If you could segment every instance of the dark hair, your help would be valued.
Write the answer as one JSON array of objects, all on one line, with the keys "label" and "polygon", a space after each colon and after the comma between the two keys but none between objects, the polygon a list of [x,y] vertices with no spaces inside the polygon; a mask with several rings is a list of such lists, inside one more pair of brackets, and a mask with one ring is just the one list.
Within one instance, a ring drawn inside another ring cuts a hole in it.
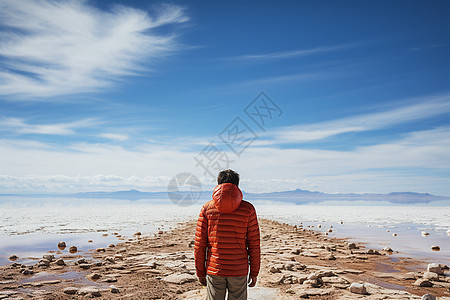
[{"label": "dark hair", "polygon": [[237,185],[235,186],[239,186],[239,174],[236,172],[230,169],[228,169],[220,172],[217,178],[217,180],[218,184],[227,183],[231,183]]}]

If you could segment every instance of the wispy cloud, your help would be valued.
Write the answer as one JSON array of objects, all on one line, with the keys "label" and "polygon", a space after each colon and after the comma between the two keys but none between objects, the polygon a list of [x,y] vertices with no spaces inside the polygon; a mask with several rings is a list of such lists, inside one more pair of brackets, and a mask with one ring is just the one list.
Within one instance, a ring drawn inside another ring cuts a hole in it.
[{"label": "wispy cloud", "polygon": [[355,132],[360,132],[387,128],[398,124],[430,118],[439,115],[450,112],[450,93],[438,96],[419,99],[413,99],[414,104],[406,105],[392,109],[373,113],[358,115],[350,117],[328,121],[312,124],[298,125],[279,128],[267,132],[264,136],[270,139],[259,141],[259,144],[294,143],[302,143],[320,140],[340,134]]},{"label": "wispy cloud", "polygon": [[91,127],[100,123],[98,120],[92,118],[79,120],[72,122],[63,123],[47,124],[32,124],[26,123],[23,119],[15,118],[5,118],[0,120],[0,127],[1,125],[3,130],[13,131],[20,134],[32,134],[55,135],[71,135],[75,133],[75,129],[80,128],[84,128]]},{"label": "wispy cloud", "polygon": [[338,51],[355,47],[361,44],[351,43],[349,44],[345,44],[329,46],[322,46],[313,48],[305,49],[301,49],[289,51],[274,52],[270,53],[256,54],[251,54],[231,57],[226,60],[240,60],[253,61],[270,60],[285,59],[304,56],[313,55],[322,53]]},{"label": "wispy cloud", "polygon": [[177,49],[176,34],[156,34],[156,28],[160,33],[165,25],[181,23],[188,20],[182,7],[171,5],[162,5],[152,17],[143,11],[119,5],[110,11],[102,11],[90,5],[87,1],[71,0],[61,1],[39,0],[1,0],[0,5],[0,26],[4,27],[0,35],[2,42],[0,46],[0,95],[11,95],[26,99],[31,98],[73,94],[96,91],[102,88],[110,86],[118,79],[126,75],[137,74],[145,69],[144,65]]},{"label": "wispy cloud", "polygon": [[98,136],[105,139],[109,139],[115,141],[124,141],[128,139],[129,137],[129,136],[124,134],[108,133],[103,133]]}]

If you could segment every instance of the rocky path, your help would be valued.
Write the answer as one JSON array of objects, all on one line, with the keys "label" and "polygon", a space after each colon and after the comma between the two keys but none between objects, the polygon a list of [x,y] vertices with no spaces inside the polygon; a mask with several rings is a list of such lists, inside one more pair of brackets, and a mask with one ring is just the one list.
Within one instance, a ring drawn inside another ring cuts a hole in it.
[{"label": "rocky path", "polygon": [[[424,294],[429,293],[440,297],[450,299],[450,277],[446,266],[430,264],[427,271],[422,262],[405,258],[392,263],[389,256],[390,252],[378,249],[369,249],[307,229],[299,228],[269,220],[260,219],[261,230],[262,264],[257,288],[249,289],[249,299],[297,299],[301,298],[320,299],[421,299]],[[86,253],[69,254],[66,249],[46,255],[33,265],[22,265],[19,261],[0,268],[0,299],[79,299],[96,296],[100,299],[203,299],[206,291],[196,280],[193,253],[193,240],[196,221],[178,225],[174,231],[161,232],[151,236],[136,235],[108,248],[99,248]]]}]

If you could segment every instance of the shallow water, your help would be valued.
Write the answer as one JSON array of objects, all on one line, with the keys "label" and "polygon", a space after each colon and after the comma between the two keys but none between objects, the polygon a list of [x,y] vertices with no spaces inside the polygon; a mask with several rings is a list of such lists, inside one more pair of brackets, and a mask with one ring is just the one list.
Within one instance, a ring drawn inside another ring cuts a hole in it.
[{"label": "shallow water", "polygon": [[[36,263],[31,258],[39,258],[48,251],[57,251],[57,241],[65,241],[67,246],[76,245],[82,254],[89,249],[93,249],[124,241],[111,234],[116,232],[127,238],[132,238],[134,233],[151,234],[160,229],[169,229],[181,222],[197,219],[201,206],[181,207],[174,205],[155,205],[148,202],[100,199],[35,199],[35,202],[4,201],[0,206],[0,265],[9,263],[8,257],[13,254],[19,255],[19,263]],[[450,256],[450,239],[445,232],[450,229],[450,207],[386,206],[327,206],[323,204],[319,206],[301,205],[261,205],[255,204],[259,217],[272,219],[294,225],[315,226],[310,228],[324,232],[333,226],[330,236],[350,238],[359,242],[366,242],[369,248],[380,249],[386,246],[400,252],[391,256],[394,261],[403,255],[448,264]],[[430,250],[431,245],[439,245],[442,250],[438,252]],[[430,233],[428,237],[421,237],[422,229]],[[395,238],[391,233],[398,233]],[[67,249],[62,252],[68,254]],[[316,227],[321,223],[321,228]]]}]

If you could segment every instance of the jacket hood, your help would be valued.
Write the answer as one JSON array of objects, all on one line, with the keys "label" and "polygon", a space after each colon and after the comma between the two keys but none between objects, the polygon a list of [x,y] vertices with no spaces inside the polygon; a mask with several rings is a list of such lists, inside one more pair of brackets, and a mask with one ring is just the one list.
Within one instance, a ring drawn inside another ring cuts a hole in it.
[{"label": "jacket hood", "polygon": [[218,210],[222,213],[231,213],[237,209],[241,203],[243,195],[240,189],[235,185],[231,183],[222,183],[224,184],[217,185],[214,190],[212,196],[214,204]]}]

